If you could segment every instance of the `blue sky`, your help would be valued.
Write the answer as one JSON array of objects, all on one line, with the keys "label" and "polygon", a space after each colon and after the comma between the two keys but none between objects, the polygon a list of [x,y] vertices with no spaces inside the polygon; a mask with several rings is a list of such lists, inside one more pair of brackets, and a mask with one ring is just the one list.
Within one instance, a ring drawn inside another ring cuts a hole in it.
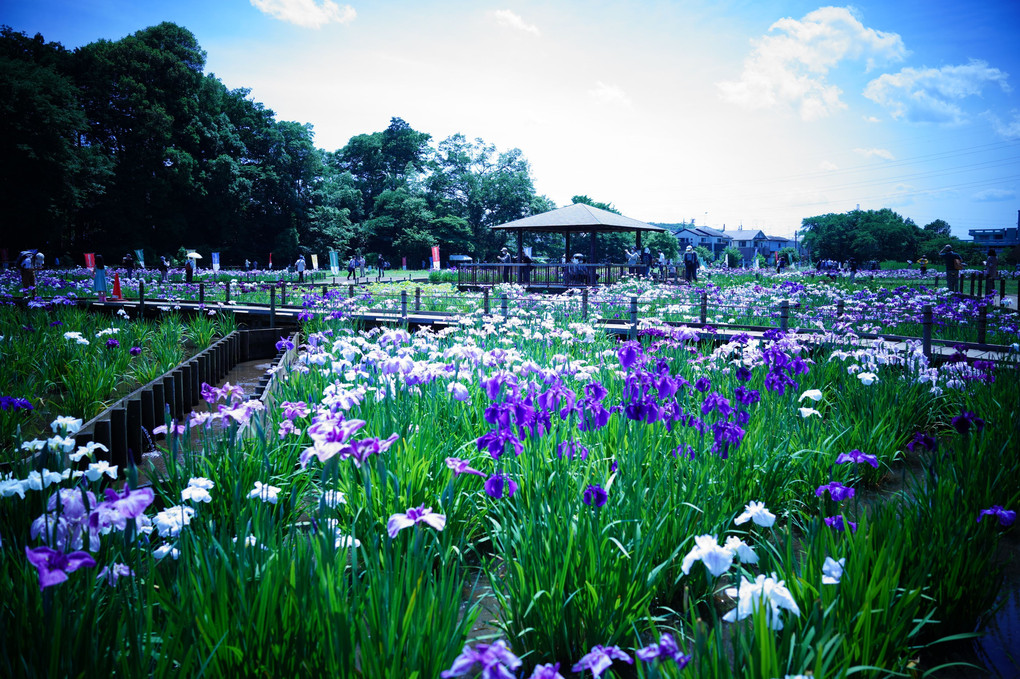
[{"label": "blue sky", "polygon": [[771,234],[791,235],[805,216],[852,210],[890,208],[922,225],[941,217],[963,238],[969,229],[1015,226],[1020,205],[1020,54],[1014,33],[1020,25],[1019,2],[865,2],[852,5],[757,1],[616,2],[611,0],[510,2],[432,0],[337,2],[326,0],[75,0],[4,1],[0,22],[73,48],[101,38],[116,39],[167,19],[191,29],[207,53],[207,68],[231,88],[246,87],[280,118],[314,125],[317,146],[334,151],[355,134],[382,130],[395,115],[440,140],[456,132],[494,144],[501,150],[519,147],[531,163],[537,190],[563,206],[575,193],[612,203],[629,217],[658,222],[689,220],[726,230],[760,228]]}]

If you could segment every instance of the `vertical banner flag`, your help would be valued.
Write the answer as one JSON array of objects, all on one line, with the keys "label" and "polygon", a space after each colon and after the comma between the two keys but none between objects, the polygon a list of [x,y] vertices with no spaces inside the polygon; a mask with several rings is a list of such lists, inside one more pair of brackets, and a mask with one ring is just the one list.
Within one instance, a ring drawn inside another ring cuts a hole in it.
[{"label": "vertical banner flag", "polygon": [[330,250],[329,255],[330,267],[332,275],[335,276],[339,275],[338,253],[334,250]]},{"label": "vertical banner flag", "polygon": [[406,256],[402,256],[401,261],[402,259],[402,270],[407,270],[407,267]]},{"label": "vertical banner flag", "polygon": [[437,245],[431,247],[432,263],[432,267],[435,271],[440,269],[440,263],[439,246]]},{"label": "vertical banner flag", "polygon": [[95,267],[95,253],[84,253],[84,255],[86,266],[90,271],[94,271]]},{"label": "vertical banner flag", "polygon": [[268,268],[271,269],[272,269],[272,252],[269,253],[268,264]]},{"label": "vertical banner flag", "polygon": [[529,258],[533,257],[532,256],[532,246],[525,246],[523,249],[524,254]]},{"label": "vertical banner flag", "polygon": [[311,254],[310,257],[313,271],[314,270],[318,270],[318,259],[317,254]]},{"label": "vertical banner flag", "polygon": [[214,271],[218,272],[220,269],[220,252],[212,252],[211,257],[212,267]]},{"label": "vertical banner flag", "polygon": [[145,269],[144,252],[142,249],[136,249],[135,252],[136,256],[136,260],[138,264],[139,268]]}]

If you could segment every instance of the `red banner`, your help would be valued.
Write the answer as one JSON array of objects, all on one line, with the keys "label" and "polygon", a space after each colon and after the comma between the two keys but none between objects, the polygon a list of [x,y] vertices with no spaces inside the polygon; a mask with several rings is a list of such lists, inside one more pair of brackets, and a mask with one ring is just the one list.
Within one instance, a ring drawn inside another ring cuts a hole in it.
[{"label": "red banner", "polygon": [[85,263],[87,268],[91,271],[95,269],[95,253],[84,253]]},{"label": "red banner", "polygon": [[431,247],[432,263],[432,269],[440,269],[440,261],[439,246],[437,245]]}]

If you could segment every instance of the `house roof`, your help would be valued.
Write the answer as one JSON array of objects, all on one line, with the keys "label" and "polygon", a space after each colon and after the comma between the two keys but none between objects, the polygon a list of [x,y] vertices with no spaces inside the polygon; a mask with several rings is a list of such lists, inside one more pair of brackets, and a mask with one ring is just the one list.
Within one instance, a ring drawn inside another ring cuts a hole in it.
[{"label": "house roof", "polygon": [[707,227],[686,227],[676,232],[678,234],[685,232],[689,232],[702,237],[707,237],[729,239],[733,238],[732,234]]},{"label": "house roof", "polygon": [[547,232],[627,232],[634,231],[665,232],[667,229],[581,203],[577,203],[541,214],[523,218],[492,227],[498,229]]}]

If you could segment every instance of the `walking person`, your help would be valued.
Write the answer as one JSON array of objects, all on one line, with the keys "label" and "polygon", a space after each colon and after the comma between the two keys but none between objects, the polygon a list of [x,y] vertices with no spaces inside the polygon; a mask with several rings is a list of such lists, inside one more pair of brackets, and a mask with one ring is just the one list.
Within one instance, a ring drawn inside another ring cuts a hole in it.
[{"label": "walking person", "polygon": [[994,248],[989,248],[986,261],[985,262],[985,275],[986,281],[995,281],[998,277],[998,260],[996,252]]},{"label": "walking person", "polygon": [[94,273],[93,288],[97,295],[100,302],[106,302],[108,290],[104,260],[102,255],[98,254],[95,257],[95,268]]},{"label": "walking person", "polygon": [[506,247],[502,247],[500,255],[497,257],[497,261],[501,264],[500,268],[502,280],[503,283],[509,283],[510,281],[511,267],[509,266],[512,261],[512,257]]},{"label": "walking person", "polygon": [[348,262],[347,267],[347,280],[354,278],[357,282],[357,278],[355,274],[358,262],[357,257],[353,255]]},{"label": "walking person", "polygon": [[33,251],[23,251],[19,259],[19,267],[21,275],[23,289],[34,289],[36,285],[34,264],[35,260]]},{"label": "walking person", "polygon": [[857,261],[854,257],[850,257],[848,261],[848,266],[850,274],[850,282],[854,282],[858,271],[858,265]]},{"label": "walking person", "polygon": [[185,265],[185,275],[187,284],[192,284],[194,279],[195,263],[195,259],[191,257],[187,257]]},{"label": "walking person", "polygon": [[358,261],[360,272],[360,278],[366,278],[366,259],[364,255],[360,255]]},{"label": "walking person", "polygon": [[925,256],[923,256],[917,261],[918,265],[919,263],[921,276],[924,277],[926,274],[929,262]]},{"label": "walking person", "polygon": [[687,245],[683,258],[684,268],[684,280],[689,283],[697,282],[697,271],[699,264],[698,255],[691,245]]},{"label": "walking person", "polygon": [[166,283],[168,280],[168,275],[170,266],[166,256],[161,256],[160,261],[158,268],[160,272],[160,279],[161,283]]},{"label": "walking person", "polygon": [[667,260],[664,253],[661,249],[658,253],[657,262],[658,271],[659,279],[663,283],[666,279],[666,268]]},{"label": "walking person", "polygon": [[951,292],[959,292],[959,272],[965,267],[961,256],[953,250],[951,244],[947,244],[942,249],[939,254],[942,258],[946,269],[947,285]]},{"label": "walking person", "polygon": [[306,266],[304,255],[299,255],[295,263],[295,269],[298,274],[298,282],[303,284],[304,280],[304,274]]}]

